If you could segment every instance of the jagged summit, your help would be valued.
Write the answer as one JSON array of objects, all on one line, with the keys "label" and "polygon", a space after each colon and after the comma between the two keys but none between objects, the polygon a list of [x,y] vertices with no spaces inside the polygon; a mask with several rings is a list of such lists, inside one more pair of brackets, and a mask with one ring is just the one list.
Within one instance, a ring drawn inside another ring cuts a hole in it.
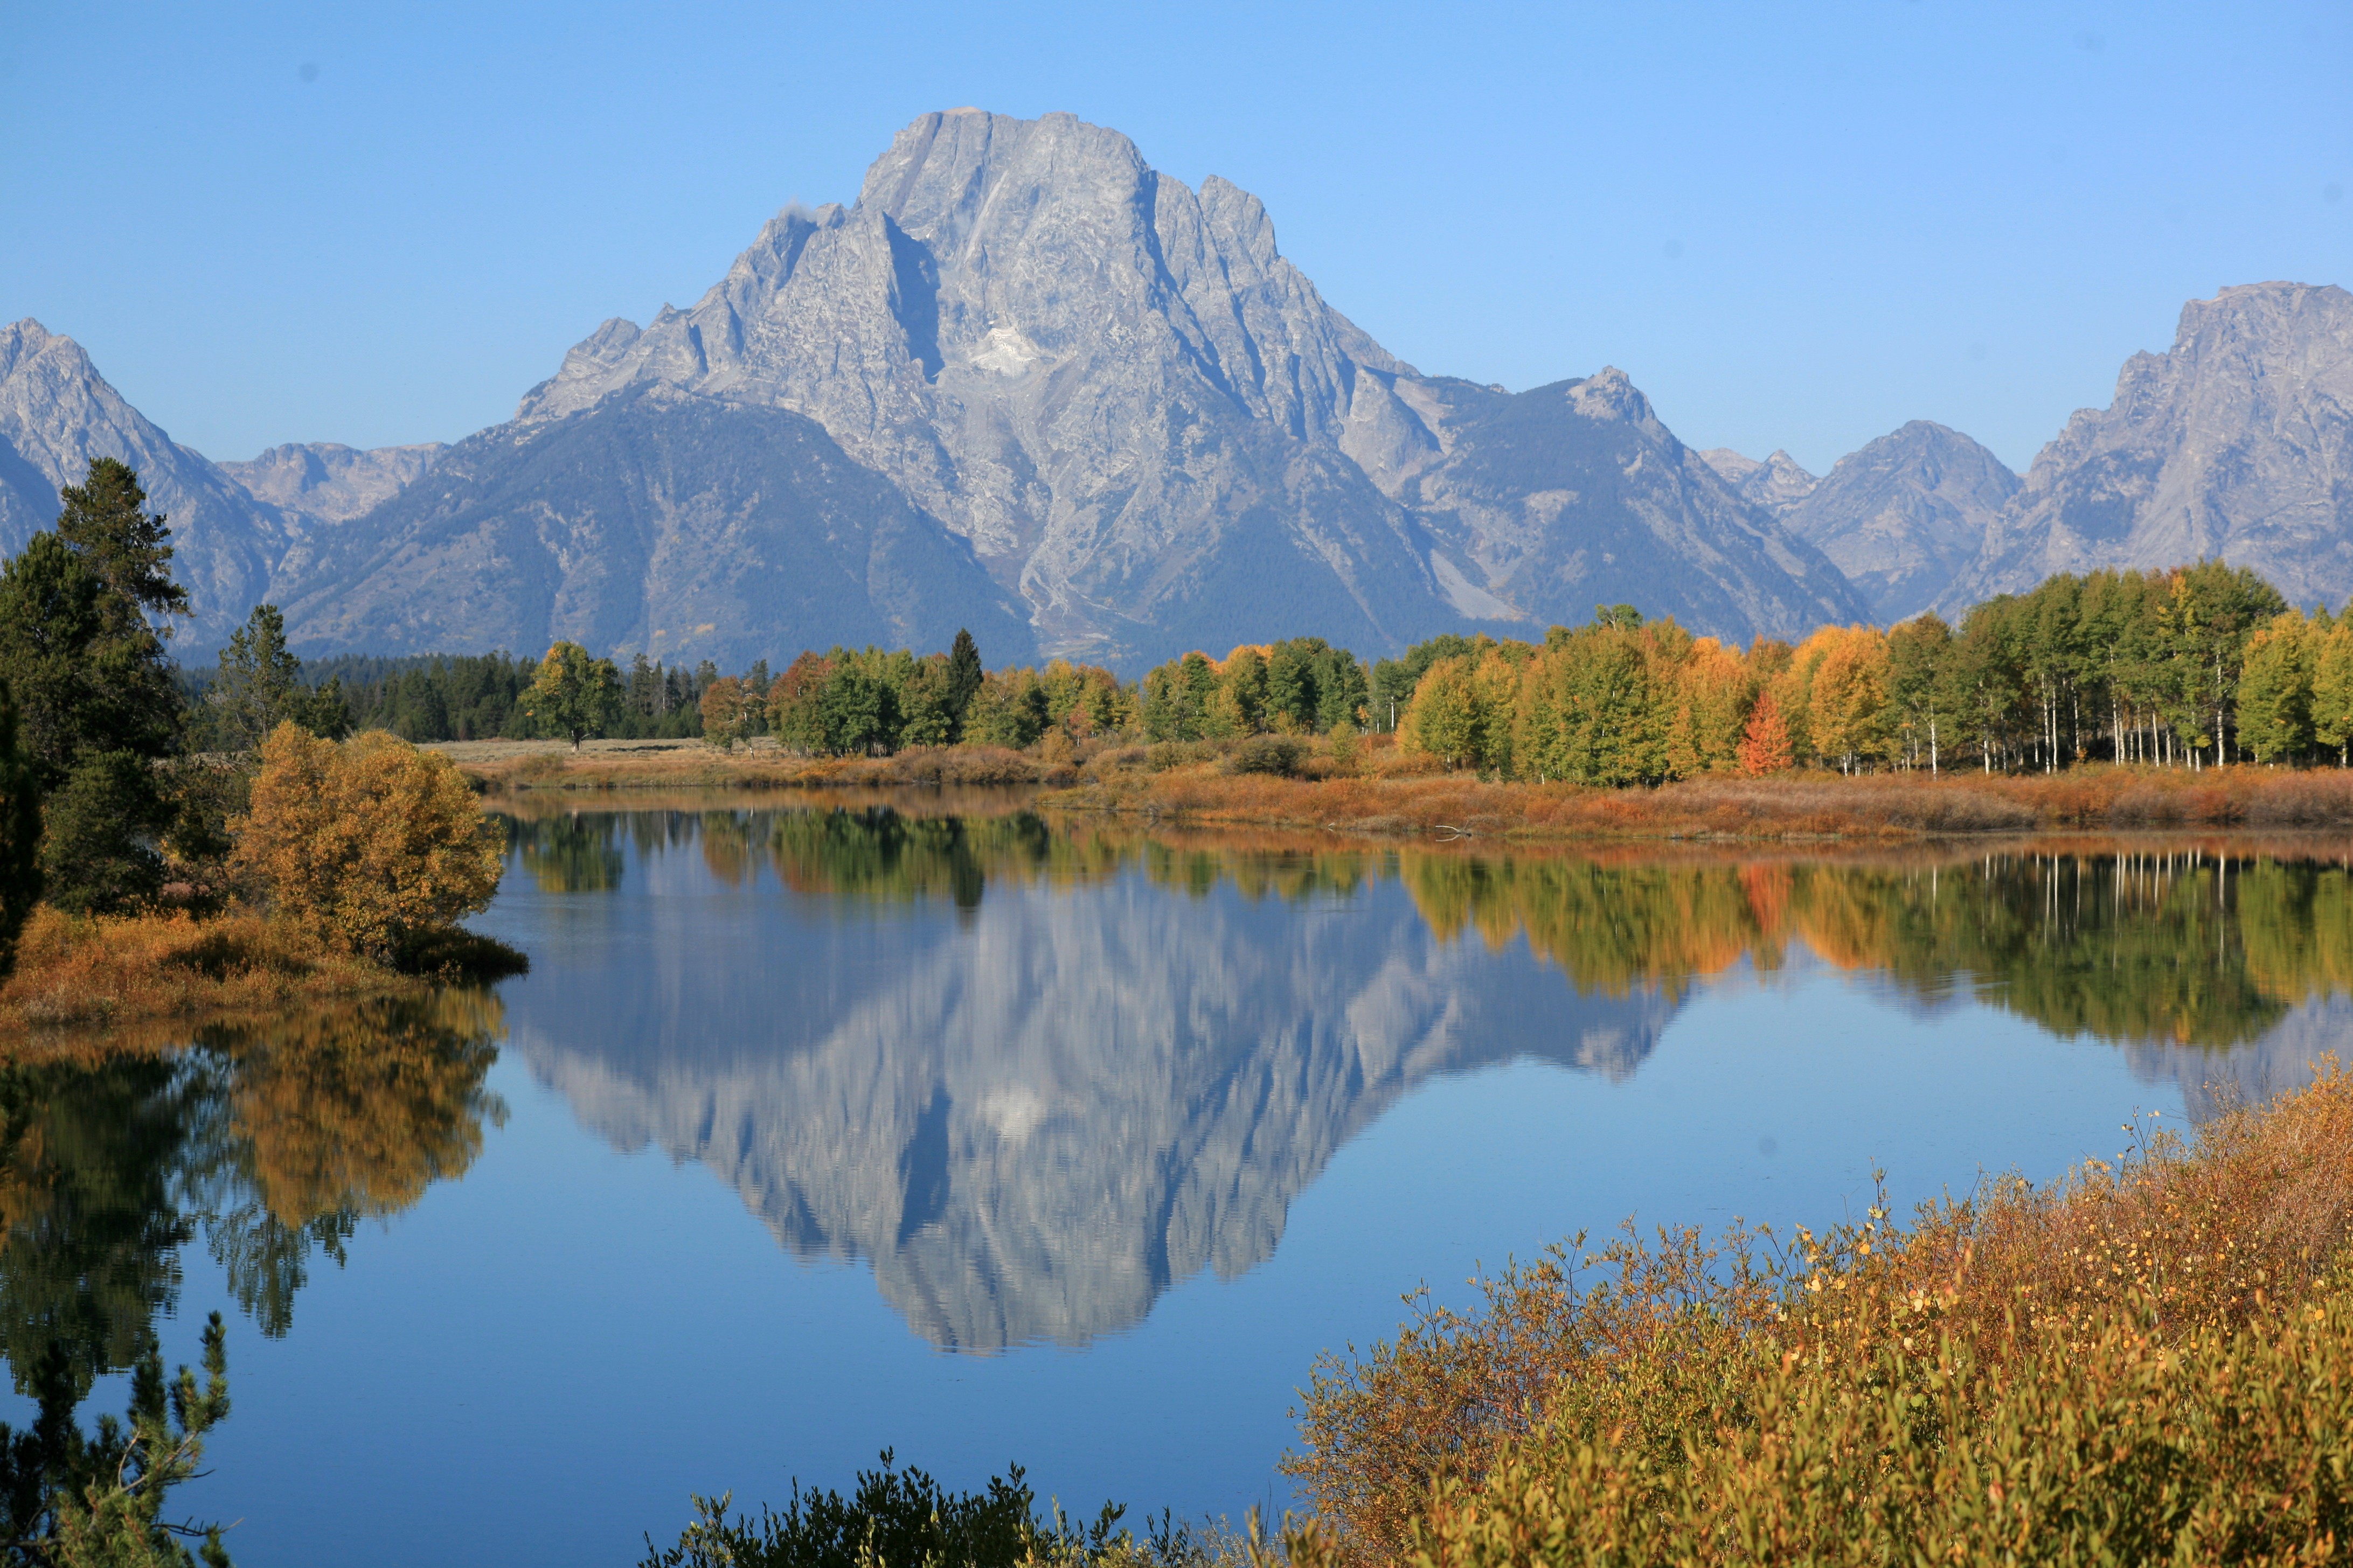
[{"label": "jagged summit", "polygon": [[[1127,137],[1063,113],[1030,120],[960,110],[920,117],[874,161],[852,205],[785,208],[698,300],[642,324],[608,319],[522,398],[513,421],[438,454],[286,447],[233,468],[256,524],[255,586],[216,595],[235,618],[264,591],[287,606],[296,645],[312,652],[534,647],[563,636],[618,655],[781,658],[837,635],[934,637],[939,617],[971,610],[997,628],[996,649],[1087,658],[1128,672],[1187,650],[1313,634],[1375,658],[1440,630],[1537,628],[1623,598],[1717,635],[1788,634],[1864,612],[1834,567],[1684,448],[1618,368],[1519,394],[1419,374],[1338,312],[1282,253],[1264,204],[1222,177],[1192,186],[1155,171]],[[823,594],[783,593],[782,561],[808,562]]]},{"label": "jagged summit", "polygon": [[1809,496],[1820,480],[1796,462],[1786,450],[1778,448],[1761,462],[1727,448],[1712,448],[1697,454],[1746,500],[1780,516]]},{"label": "jagged summit", "polygon": [[1939,601],[1948,608],[2030,585],[2050,573],[2105,566],[2161,567],[2209,556],[2255,568],[2297,603],[2342,603],[2353,587],[2353,300],[2342,288],[2277,281],[2232,287],[2184,305],[2173,346],[2166,354],[2137,353],[2124,364],[2109,407],[2081,410],[2039,455],[1975,563]]},{"label": "jagged summit", "polygon": [[258,502],[202,456],[178,444],[119,395],[76,341],[27,318],[0,329],[0,550],[13,551],[58,516],[59,486],[80,482],[92,458],[114,457],[138,468],[152,506],[169,516],[174,551],[174,572],[189,592],[195,616],[186,639],[196,647],[213,647],[266,593],[273,567],[298,539],[301,530],[275,509]]},{"label": "jagged summit", "polygon": [[1782,514],[1793,532],[1821,549],[1869,600],[1873,618],[1885,624],[1907,618],[1930,606],[1976,558],[2021,481],[1989,450],[1961,433],[1932,422],[1916,420],[1845,457]]},{"label": "jagged summit", "polygon": [[[517,420],[527,426],[577,414],[624,387],[652,382],[732,402],[769,404],[806,415],[960,537],[1028,606],[1044,648],[1131,666],[1194,646],[1219,649],[1290,626],[1374,652],[1469,620],[1534,621],[1590,610],[1587,578],[1609,564],[1563,544],[1560,573],[1504,583],[1479,562],[1526,552],[1465,540],[1400,504],[1403,481],[1455,454],[1440,390],[1330,306],[1280,251],[1272,221],[1257,197],[1214,175],[1195,189],[1154,170],[1128,137],[1063,113],[1031,121],[961,110],[922,116],[868,170],[855,204],[781,212],[699,302],[644,326],[608,321],[523,400]],[[1734,636],[1787,627],[1779,614],[1811,614],[1835,577],[1798,546],[1781,551],[1820,582],[1717,584],[1686,593],[1667,568],[1645,600]],[[1613,368],[1579,382],[1567,414],[1668,434],[1626,374]],[[1736,498],[1715,496],[1722,510],[1753,527]],[[1755,622],[1733,605],[1776,605]]]}]

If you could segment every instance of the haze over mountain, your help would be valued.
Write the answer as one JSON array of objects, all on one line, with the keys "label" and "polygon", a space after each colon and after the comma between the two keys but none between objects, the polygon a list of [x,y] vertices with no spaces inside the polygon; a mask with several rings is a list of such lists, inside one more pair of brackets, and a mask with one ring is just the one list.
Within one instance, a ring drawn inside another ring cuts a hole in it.
[{"label": "haze over mountain", "polygon": [[1699,456],[1728,481],[1743,498],[1779,516],[1806,497],[1819,481],[1816,477],[1799,465],[1786,450],[1777,448],[1763,461],[1746,458],[1730,447],[1704,450]]},{"label": "haze over mountain", "polygon": [[2110,407],[2077,411],[2060,436],[2042,449],[1973,564],[1936,601],[1948,613],[1996,593],[2023,590],[2051,573],[2105,566],[2163,567],[2211,556],[2257,570],[2297,604],[2341,605],[2353,592],[2353,297],[2341,288],[2272,282],[2229,288],[2185,305],[2170,352],[2136,354],[2125,364]]}]

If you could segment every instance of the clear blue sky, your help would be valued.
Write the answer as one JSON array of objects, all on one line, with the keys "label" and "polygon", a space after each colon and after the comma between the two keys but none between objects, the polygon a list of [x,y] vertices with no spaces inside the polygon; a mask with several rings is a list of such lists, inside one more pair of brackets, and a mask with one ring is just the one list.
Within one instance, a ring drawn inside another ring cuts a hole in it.
[{"label": "clear blue sky", "polygon": [[1788,449],[1813,469],[1914,416],[1953,424],[2021,468],[2075,406],[2106,404],[2124,357],[2168,344],[2181,301],[2234,281],[2353,282],[2353,5],[1957,5],[1921,0],[1804,5],[193,5],[0,2],[0,321],[29,315],[81,341],[120,391],[183,441],[220,458],[300,438],[371,445],[459,436],[498,420],[600,320],[691,301],[785,202],[847,200],[895,130],[925,110],[971,104],[1024,116],[1061,109],[1128,132],[1155,165],[1191,183],[1217,172],[1265,199],[1283,248],[1342,310],[1419,368],[1524,387],[1620,364],[1692,445]]}]

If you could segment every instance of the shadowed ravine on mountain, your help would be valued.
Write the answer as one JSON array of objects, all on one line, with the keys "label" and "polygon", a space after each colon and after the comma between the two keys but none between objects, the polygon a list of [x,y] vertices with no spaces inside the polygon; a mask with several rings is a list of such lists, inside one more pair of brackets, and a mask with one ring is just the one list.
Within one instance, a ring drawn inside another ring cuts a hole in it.
[{"label": "shadowed ravine on mountain", "polygon": [[2054,1033],[2127,1045],[2141,1077],[2179,1080],[2200,1104],[2209,1080],[2251,1092],[2293,1079],[2341,1033],[2339,993],[2353,972],[2353,879],[2341,866],[2208,851],[1917,856],[1877,864],[1768,858],[1605,862],[1584,857],[1240,847],[1074,828],[1034,816],[920,819],[881,810],[565,815],[517,823],[520,862],[554,905],[542,973],[563,973],[512,1016],[515,1047],[584,1121],[624,1151],[650,1146],[718,1173],[796,1257],[870,1260],[882,1291],[919,1333],[944,1347],[982,1352],[1038,1341],[1076,1345],[1139,1322],[1164,1291],[1207,1268],[1230,1279],[1272,1256],[1293,1203],[1347,1142],[1433,1075],[1531,1058],[1619,1079],[1637,1072],[1685,999],[1719,978],[1855,972],[1909,1010],[1989,1004]]}]

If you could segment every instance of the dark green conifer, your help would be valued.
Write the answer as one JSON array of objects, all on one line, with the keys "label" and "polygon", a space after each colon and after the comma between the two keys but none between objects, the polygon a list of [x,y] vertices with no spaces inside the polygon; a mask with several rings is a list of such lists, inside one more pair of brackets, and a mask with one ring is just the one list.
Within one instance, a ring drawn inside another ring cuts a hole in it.
[{"label": "dark green conifer", "polygon": [[948,701],[958,733],[974,700],[984,683],[984,668],[975,640],[967,629],[960,628],[952,644],[948,664]]}]

